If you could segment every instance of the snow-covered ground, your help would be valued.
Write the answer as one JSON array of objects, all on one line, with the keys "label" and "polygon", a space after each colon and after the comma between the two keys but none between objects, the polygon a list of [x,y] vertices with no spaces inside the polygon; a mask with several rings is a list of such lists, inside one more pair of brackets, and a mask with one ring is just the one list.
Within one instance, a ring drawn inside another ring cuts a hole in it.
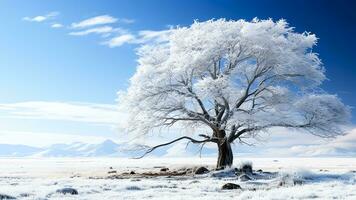
[{"label": "snow-covered ground", "polygon": [[[192,166],[207,166],[213,168],[216,158],[198,158],[145,158],[140,160],[120,158],[0,158],[0,194],[7,194],[22,199],[205,199],[340,199],[356,199],[356,158],[235,158],[236,165],[243,161],[251,161],[255,170],[260,169],[271,172],[280,172],[276,175],[266,178],[242,182],[236,176],[217,176],[213,173],[202,175],[189,176],[140,178],[135,177],[120,179],[93,179],[93,177],[104,177],[108,175],[108,171],[116,170],[118,173],[134,171],[138,173],[148,171],[158,171],[163,167],[167,167],[171,170]],[[79,195],[64,195],[56,193],[55,190],[68,187],[78,189]],[[222,185],[229,182],[241,185],[242,190],[221,190]],[[295,185],[295,181],[300,181],[303,183]]]}]

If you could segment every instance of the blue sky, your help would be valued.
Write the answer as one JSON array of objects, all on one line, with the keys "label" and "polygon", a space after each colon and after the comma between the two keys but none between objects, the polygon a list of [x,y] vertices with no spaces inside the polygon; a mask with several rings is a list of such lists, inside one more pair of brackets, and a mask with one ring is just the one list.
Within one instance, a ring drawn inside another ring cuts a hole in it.
[{"label": "blue sky", "polygon": [[[214,18],[241,19],[251,20],[255,17],[261,18],[285,19],[299,32],[309,31],[317,35],[319,42],[315,50],[320,56],[325,66],[328,79],[321,87],[329,93],[337,93],[347,105],[355,107],[356,63],[355,47],[356,21],[355,7],[353,1],[276,1],[221,1],[215,0],[173,1],[154,0],[150,1],[120,0],[81,1],[61,0],[44,1],[40,0],[1,0],[0,8],[0,143],[25,143],[32,139],[33,144],[42,145],[60,141],[87,140],[95,141],[104,138],[118,138],[114,121],[122,117],[111,112],[116,106],[117,91],[125,89],[128,85],[128,79],[135,73],[136,63],[135,49],[139,46],[144,35],[142,31],[160,31],[176,25],[187,26],[195,20],[203,21]],[[96,26],[75,27],[74,23],[78,24],[83,21],[98,16],[107,16],[116,21]],[[121,35],[132,35],[137,40],[127,39],[120,45],[109,47],[108,42],[112,39]],[[87,33],[79,32],[102,26],[110,27],[114,30],[103,33]],[[356,123],[354,110],[352,122]]]}]

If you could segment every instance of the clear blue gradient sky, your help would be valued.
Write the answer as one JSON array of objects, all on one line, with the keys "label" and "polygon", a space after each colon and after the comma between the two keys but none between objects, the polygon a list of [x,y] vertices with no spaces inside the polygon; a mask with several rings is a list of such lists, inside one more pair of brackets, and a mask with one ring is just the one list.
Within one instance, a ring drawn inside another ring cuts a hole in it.
[{"label": "clear blue gradient sky", "polygon": [[[116,92],[125,89],[128,85],[128,81],[135,71],[136,65],[136,59],[135,50],[139,44],[124,44],[114,49],[102,44],[107,38],[94,33],[84,36],[68,35],[73,30],[69,25],[89,18],[101,15],[109,15],[119,19],[119,22],[109,25],[134,33],[143,30],[152,30],[157,31],[166,29],[172,25],[188,26],[194,20],[205,21],[213,18],[240,19],[252,20],[255,16],[261,19],[271,18],[277,20],[283,18],[299,32],[309,31],[316,34],[320,38],[315,51],[319,53],[326,69],[327,80],[321,87],[329,93],[340,95],[345,104],[356,107],[356,48],[356,5],[356,1],[334,0],[301,0],[297,1],[267,0],[232,1],[216,0],[181,0],[177,1],[163,0],[140,1],[136,0],[103,0],[91,1],[53,0],[49,1],[37,0],[0,0],[0,104],[11,105],[15,103],[32,101],[51,102],[83,102],[95,104],[115,105]],[[3,111],[0,114],[0,129],[10,131],[52,132],[96,135],[112,131],[107,137],[115,137],[112,128],[95,128],[87,123],[62,119],[55,121],[48,119],[21,119]],[[34,22],[23,20],[24,17],[33,17],[50,13],[59,12],[57,16],[41,22]],[[60,28],[50,28],[53,23],[59,23],[64,26]],[[133,23],[120,22],[120,19],[132,19]],[[355,113],[353,109],[352,123],[356,123]],[[18,127],[19,122],[22,126]]]}]

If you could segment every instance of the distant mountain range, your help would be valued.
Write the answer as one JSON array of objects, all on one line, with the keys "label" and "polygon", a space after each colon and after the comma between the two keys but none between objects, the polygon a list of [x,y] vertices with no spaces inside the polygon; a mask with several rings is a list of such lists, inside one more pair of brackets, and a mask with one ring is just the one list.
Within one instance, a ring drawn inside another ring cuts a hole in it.
[{"label": "distant mountain range", "polygon": [[[0,157],[136,157],[141,155],[144,153],[143,149],[137,148],[137,145],[118,144],[111,140],[106,140],[102,142],[97,144],[92,144],[77,142],[69,144],[54,144],[50,146],[42,148],[34,147],[23,145],[0,144]],[[195,154],[199,151],[199,147],[195,145],[190,145],[183,153],[181,146],[183,146],[179,144],[175,146],[169,146],[162,148],[156,150],[149,155],[154,156],[178,156],[191,155]],[[205,149],[202,154],[208,154],[213,153],[210,149]]]},{"label": "distant mountain range", "polygon": [[[0,144],[0,157],[137,157],[142,155],[145,151],[140,145],[121,143],[117,143],[111,140],[106,140],[100,143],[96,144],[77,142],[69,144],[54,144],[50,146],[41,148],[24,145],[4,144]],[[345,144],[340,142],[332,145],[318,145],[294,146],[290,148],[281,148],[278,152],[283,152],[286,154],[279,154],[276,156],[285,157],[291,156],[302,157],[328,157],[326,156],[342,157],[355,156],[355,146],[347,143]],[[193,144],[186,146],[186,142],[182,142],[160,148],[158,148],[147,156],[160,157],[158,156],[175,157],[190,157],[199,155],[200,149],[201,146]],[[252,150],[245,146],[239,146],[235,151],[237,156],[264,156],[263,151],[267,151],[266,149],[254,147]],[[216,156],[216,150],[215,146],[211,146],[205,145],[201,153],[202,156]],[[269,156],[274,156],[276,155],[266,154]]]},{"label": "distant mountain range", "polygon": [[4,144],[0,144],[0,156],[8,156],[19,157],[30,156],[43,150],[42,148],[38,148],[24,145],[20,145]]}]

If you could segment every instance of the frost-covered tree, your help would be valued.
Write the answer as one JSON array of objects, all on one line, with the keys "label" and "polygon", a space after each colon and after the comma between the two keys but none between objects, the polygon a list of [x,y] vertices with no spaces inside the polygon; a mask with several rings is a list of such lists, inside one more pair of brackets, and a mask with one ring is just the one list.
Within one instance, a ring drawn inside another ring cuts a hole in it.
[{"label": "frost-covered tree", "polygon": [[[128,123],[128,133],[144,134],[162,127],[173,127],[177,128],[192,127],[204,127],[211,130],[210,134],[191,133],[167,143],[150,148],[147,153],[159,147],[171,144],[181,140],[187,140],[193,143],[216,143],[218,150],[217,169],[233,165],[233,153],[230,144],[236,141],[241,142],[273,127],[281,127],[306,130],[315,135],[322,137],[333,137],[343,133],[340,126],[348,121],[349,115],[349,109],[340,100],[337,96],[324,93],[318,88],[325,78],[324,69],[318,55],[311,50],[316,45],[317,39],[315,35],[306,32],[301,34],[296,32],[283,20],[276,21],[255,19],[251,21],[240,20],[236,21],[220,19],[203,22],[195,22],[189,27],[178,27],[169,31],[164,40],[142,46],[138,52],[138,61],[139,65],[135,74],[131,79],[129,88],[120,98],[121,106],[129,109],[130,119]],[[197,140],[194,136],[203,137]]]}]

